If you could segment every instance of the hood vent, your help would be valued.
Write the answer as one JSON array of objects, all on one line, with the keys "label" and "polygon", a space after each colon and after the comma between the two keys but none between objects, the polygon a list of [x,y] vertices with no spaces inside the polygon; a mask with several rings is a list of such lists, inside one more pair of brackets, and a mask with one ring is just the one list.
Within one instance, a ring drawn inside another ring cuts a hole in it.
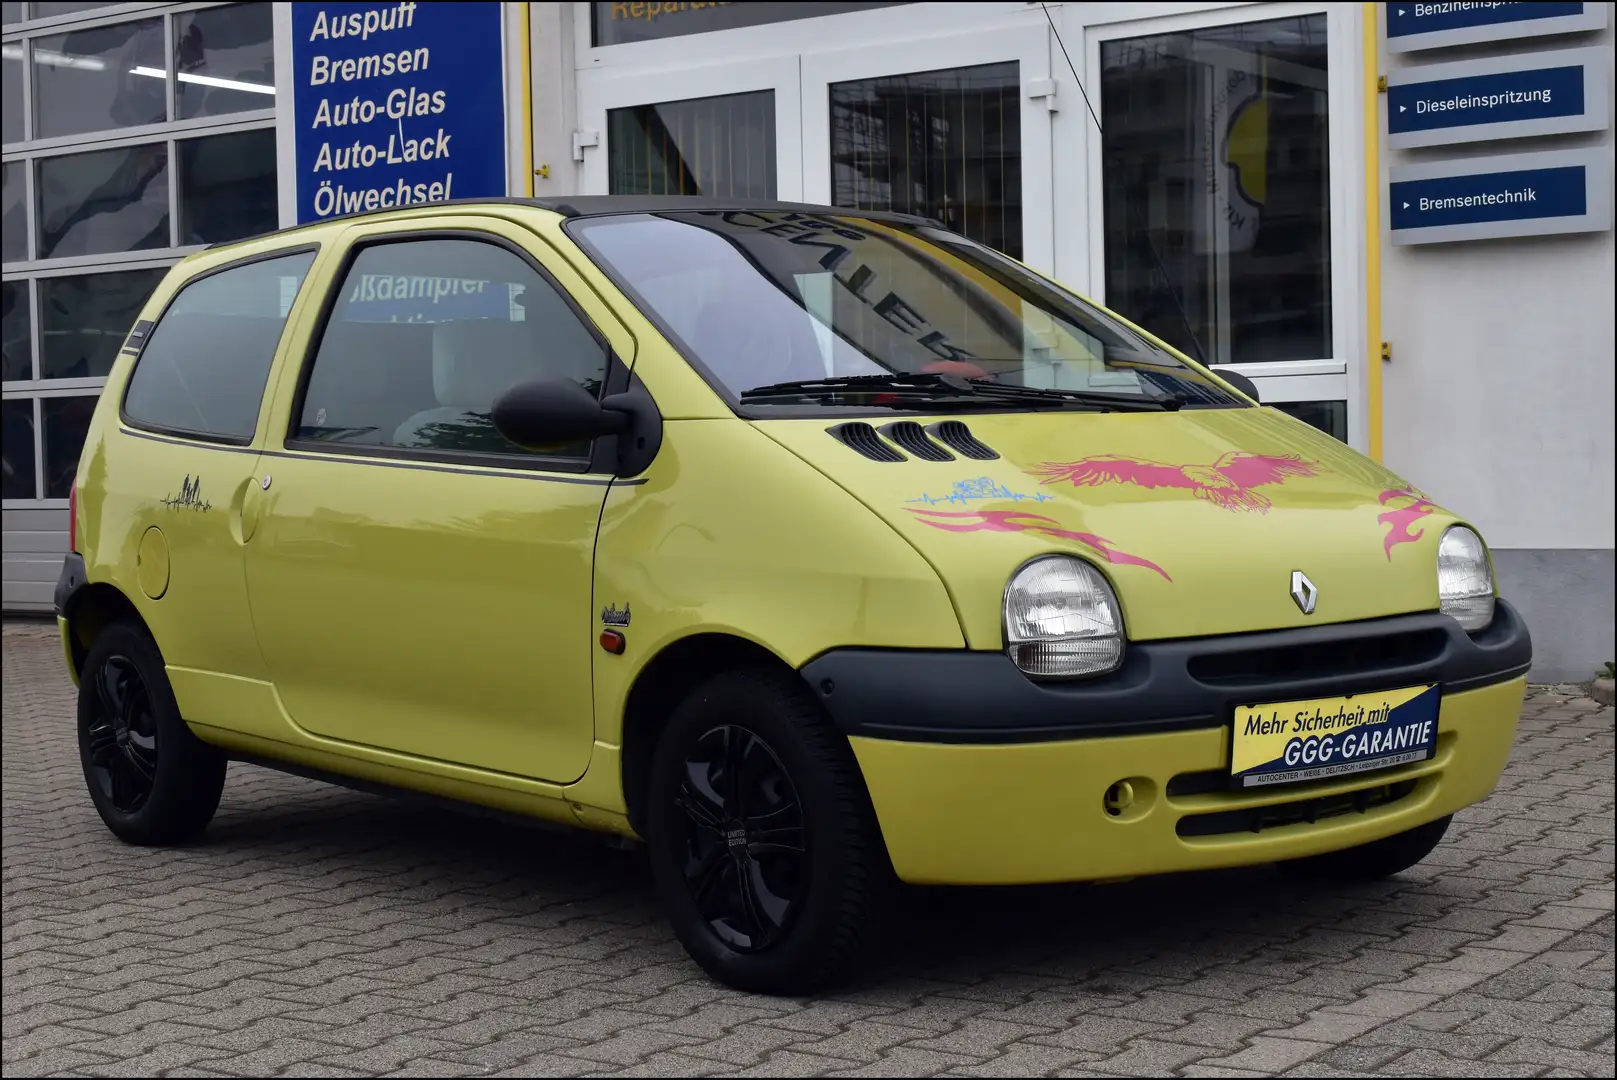
[{"label": "hood vent", "polygon": [[905,457],[882,440],[874,427],[867,423],[855,421],[842,424],[828,429],[828,434],[868,459],[879,462],[904,462]]},{"label": "hood vent", "polygon": [[922,426],[914,421],[897,421],[883,426],[879,431],[900,448],[925,461],[944,462],[955,460],[955,456],[932,440]]},{"label": "hood vent", "polygon": [[958,420],[945,420],[930,425],[925,431],[940,442],[951,448],[966,458],[977,460],[996,460],[1000,457],[994,450],[975,438],[965,423]]}]

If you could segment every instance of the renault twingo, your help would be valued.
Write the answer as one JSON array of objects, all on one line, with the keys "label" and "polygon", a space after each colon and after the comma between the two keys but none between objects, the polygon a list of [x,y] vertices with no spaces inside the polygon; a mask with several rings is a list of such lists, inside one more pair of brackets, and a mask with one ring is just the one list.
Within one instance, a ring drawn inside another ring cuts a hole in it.
[{"label": "renault twingo", "polygon": [[460,202],[327,222],[196,253],[169,272],[130,333],[96,411],[72,493],[72,549],[55,594],[89,792],[107,827],[133,844],[179,843],[206,828],[232,758],[643,839],[674,931],[708,973],[745,990],[801,994],[841,977],[862,954],[897,883],[1001,884],[1091,880],[1278,861],[1312,873],[1376,878],[1413,866],[1440,841],[1451,815],[1491,791],[1509,754],[1532,654],[1526,626],[1496,591],[1487,547],[1470,525],[1373,461],[1256,400],[1240,376],[1219,376],[1018,263],[920,218],[826,207],[665,199]]}]

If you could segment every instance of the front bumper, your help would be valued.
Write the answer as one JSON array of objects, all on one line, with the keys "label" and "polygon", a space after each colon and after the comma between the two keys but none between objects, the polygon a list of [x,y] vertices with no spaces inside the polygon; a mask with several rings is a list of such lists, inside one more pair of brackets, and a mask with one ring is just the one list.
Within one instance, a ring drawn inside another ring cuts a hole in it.
[{"label": "front bumper", "polygon": [[[820,656],[801,671],[854,747],[896,871],[914,883],[1003,884],[1102,879],[1270,862],[1355,846],[1424,824],[1479,800],[1491,792],[1508,758],[1531,664],[1531,639],[1517,611],[1501,600],[1490,628],[1471,636],[1445,615],[1430,613],[1287,631],[1132,644],[1120,670],[1099,680],[1043,684],[1024,677],[1002,653],[841,649]],[[1230,790],[1231,725],[1235,706],[1366,693],[1429,683],[1442,686],[1436,755],[1430,760],[1336,779],[1259,789]],[[1107,808],[1107,791],[1125,780],[1133,802]]]},{"label": "front bumper", "polygon": [[[1056,742],[986,745],[905,742],[858,736],[850,741],[866,781],[894,868],[905,882],[937,884],[1017,884],[1104,879],[1256,864],[1297,858],[1367,843],[1430,822],[1482,799],[1492,790],[1508,759],[1525,690],[1525,677],[1443,697],[1436,757],[1427,761],[1327,782],[1268,788],[1195,792],[1194,778],[1228,771],[1229,727]],[[1109,786],[1128,779],[1134,803],[1116,817],[1104,805]],[[1258,811],[1282,824],[1262,826]],[[1318,820],[1308,822],[1310,801]]]}]

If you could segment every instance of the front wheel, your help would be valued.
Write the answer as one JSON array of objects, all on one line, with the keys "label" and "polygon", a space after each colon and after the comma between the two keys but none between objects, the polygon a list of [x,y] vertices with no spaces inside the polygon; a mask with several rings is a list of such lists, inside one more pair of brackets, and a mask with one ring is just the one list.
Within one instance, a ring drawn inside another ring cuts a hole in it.
[{"label": "front wheel", "polygon": [[102,631],[90,648],[80,678],[77,724],[81,762],[92,801],[107,827],[121,839],[140,846],[180,843],[199,834],[213,817],[220,799],[228,762],[220,752],[197,739],[181,717],[158,648],[142,627],[118,622]]},{"label": "front wheel", "polygon": [[767,671],[739,671],[717,676],[677,707],[656,747],[648,793],[647,838],[657,889],[677,937],[696,962],[715,979],[748,992],[796,995],[811,993],[844,976],[869,945],[896,885],[858,768],[845,739],[829,726],[818,706],[792,678]]},{"label": "front wheel", "polygon": [[1395,835],[1355,847],[1282,863],[1281,869],[1299,876],[1341,882],[1380,880],[1397,874],[1418,864],[1439,845],[1453,817],[1446,816],[1435,821]]}]

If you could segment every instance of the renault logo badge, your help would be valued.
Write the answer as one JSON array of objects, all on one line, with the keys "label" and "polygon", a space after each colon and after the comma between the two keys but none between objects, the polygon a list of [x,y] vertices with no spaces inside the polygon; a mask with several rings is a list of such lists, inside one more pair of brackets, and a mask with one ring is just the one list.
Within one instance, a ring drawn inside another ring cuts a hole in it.
[{"label": "renault logo badge", "polygon": [[1299,608],[1305,615],[1310,615],[1315,611],[1318,595],[1318,589],[1301,570],[1293,570],[1291,577],[1291,595]]}]

